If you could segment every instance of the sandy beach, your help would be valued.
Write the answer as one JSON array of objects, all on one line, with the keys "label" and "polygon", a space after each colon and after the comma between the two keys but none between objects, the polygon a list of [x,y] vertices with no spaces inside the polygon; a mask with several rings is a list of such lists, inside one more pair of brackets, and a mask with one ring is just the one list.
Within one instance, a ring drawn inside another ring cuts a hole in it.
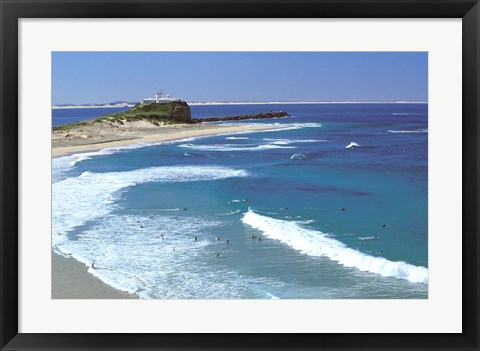
[{"label": "sandy beach", "polygon": [[52,299],[138,299],[137,295],[118,290],[106,284],[96,277],[87,272],[87,267],[82,263],[72,258],[67,258],[57,254],[52,251]]},{"label": "sandy beach", "polygon": [[76,153],[94,151],[106,148],[122,146],[139,143],[154,143],[170,141],[193,137],[208,136],[212,135],[273,129],[273,125],[230,125],[208,124],[183,124],[156,126],[150,123],[144,122],[131,122],[120,125],[114,125],[110,124],[92,127],[93,126],[82,127],[64,131],[56,131],[52,132],[52,157],[58,157]]}]

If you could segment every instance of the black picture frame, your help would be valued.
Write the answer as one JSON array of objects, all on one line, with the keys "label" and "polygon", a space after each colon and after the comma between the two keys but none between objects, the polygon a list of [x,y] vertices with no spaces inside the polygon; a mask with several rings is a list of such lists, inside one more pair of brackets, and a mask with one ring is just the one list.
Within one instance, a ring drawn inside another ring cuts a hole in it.
[{"label": "black picture frame", "polygon": [[[0,346],[2,350],[55,349],[98,350],[102,349],[119,350],[168,350],[172,349],[199,350],[227,349],[240,350],[300,349],[305,350],[410,350],[414,349],[449,350],[479,350],[479,252],[478,227],[479,161],[480,35],[480,6],[477,0],[250,0],[243,1],[233,0],[111,0],[26,0],[0,0],[1,30],[0,52],[1,56],[0,125],[0,225]],[[22,18],[134,18],[201,18],[206,17],[245,18],[462,18],[463,109],[462,124],[463,190],[462,275],[463,281],[462,304],[462,333],[456,334],[27,334],[18,332],[18,139],[18,20]]]}]

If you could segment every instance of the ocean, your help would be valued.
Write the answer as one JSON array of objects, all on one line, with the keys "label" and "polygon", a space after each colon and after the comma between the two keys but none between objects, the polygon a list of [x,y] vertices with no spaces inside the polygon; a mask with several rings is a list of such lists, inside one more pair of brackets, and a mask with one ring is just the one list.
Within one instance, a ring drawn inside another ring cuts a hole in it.
[{"label": "ocean", "polygon": [[[55,252],[73,257],[89,266],[95,261],[96,268],[88,271],[113,287],[135,293],[147,299],[428,299],[428,104],[365,104],[208,105],[191,107],[193,118],[247,114],[281,109],[291,114],[289,118],[237,122],[271,124],[271,130],[196,138],[152,145],[140,144],[56,158],[52,159],[52,246]],[[52,124],[56,125],[120,110],[119,109],[53,109]]]}]

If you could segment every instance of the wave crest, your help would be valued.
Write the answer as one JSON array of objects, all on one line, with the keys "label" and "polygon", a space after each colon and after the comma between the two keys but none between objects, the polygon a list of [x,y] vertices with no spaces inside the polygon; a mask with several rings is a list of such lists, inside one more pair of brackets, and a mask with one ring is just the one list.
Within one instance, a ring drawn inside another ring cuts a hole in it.
[{"label": "wave crest", "polygon": [[150,182],[184,182],[216,180],[237,177],[245,177],[250,174],[246,171],[217,166],[168,166],[164,167],[157,167],[121,172],[98,173],[84,172],[80,176],[63,180],[52,185],[52,243],[56,245],[61,244],[66,238],[65,234],[79,226],[108,214],[113,210],[112,204],[118,200],[117,192],[133,185]]},{"label": "wave crest", "polygon": [[386,277],[393,277],[407,280],[413,283],[419,283],[428,284],[428,270],[426,267],[416,266],[400,261],[394,262],[381,257],[373,257],[351,248],[339,241],[330,237],[319,231],[303,228],[297,223],[280,220],[260,215],[249,209],[242,219],[244,223],[263,232],[263,235],[269,238],[278,240],[294,249],[311,256],[320,256],[327,257],[346,267],[353,267],[363,271],[374,273]]}]

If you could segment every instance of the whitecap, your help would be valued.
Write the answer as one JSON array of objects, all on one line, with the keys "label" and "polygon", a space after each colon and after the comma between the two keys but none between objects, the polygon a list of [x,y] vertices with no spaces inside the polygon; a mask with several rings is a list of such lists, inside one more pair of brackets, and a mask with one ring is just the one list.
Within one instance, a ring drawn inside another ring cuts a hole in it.
[{"label": "whitecap", "polygon": [[428,133],[428,129],[418,129],[416,130],[388,130],[389,133]]},{"label": "whitecap", "polygon": [[108,214],[114,209],[113,205],[117,199],[115,193],[125,188],[148,182],[185,182],[217,180],[235,177],[245,177],[250,174],[246,171],[217,166],[168,166],[148,168],[121,172],[98,173],[84,172],[80,176],[65,179],[52,185],[52,245],[59,245],[67,239],[65,234],[77,227]]},{"label": "whitecap", "polygon": [[181,144],[177,147],[188,148],[195,150],[206,151],[256,151],[274,149],[288,149],[295,148],[295,146],[282,146],[269,144],[253,146],[242,146],[238,144],[217,144],[207,145],[185,144]]},{"label": "whitecap", "polygon": [[305,160],[309,158],[309,156],[307,154],[303,153],[297,153],[295,154],[294,154],[289,158],[292,159]]},{"label": "whitecap", "polygon": [[413,283],[419,283],[428,284],[428,269],[425,267],[417,266],[401,261],[390,261],[382,257],[374,257],[363,253],[357,250],[350,248],[343,243],[319,231],[303,228],[296,222],[285,221],[264,216],[258,214],[250,210],[243,216],[242,221],[253,228],[262,231],[264,236],[273,239],[277,240],[304,254],[312,256],[326,257],[346,267],[353,267],[363,271],[374,273],[386,277],[393,277],[407,280]]},{"label": "whitecap", "polygon": [[360,147],[360,145],[355,142],[352,142],[345,147],[346,149],[351,148]]},{"label": "whitecap", "polygon": [[268,141],[272,141],[272,144],[282,145],[286,145],[294,143],[309,143],[322,142],[326,140],[312,139],[279,139],[267,138],[263,138],[263,140]]}]

